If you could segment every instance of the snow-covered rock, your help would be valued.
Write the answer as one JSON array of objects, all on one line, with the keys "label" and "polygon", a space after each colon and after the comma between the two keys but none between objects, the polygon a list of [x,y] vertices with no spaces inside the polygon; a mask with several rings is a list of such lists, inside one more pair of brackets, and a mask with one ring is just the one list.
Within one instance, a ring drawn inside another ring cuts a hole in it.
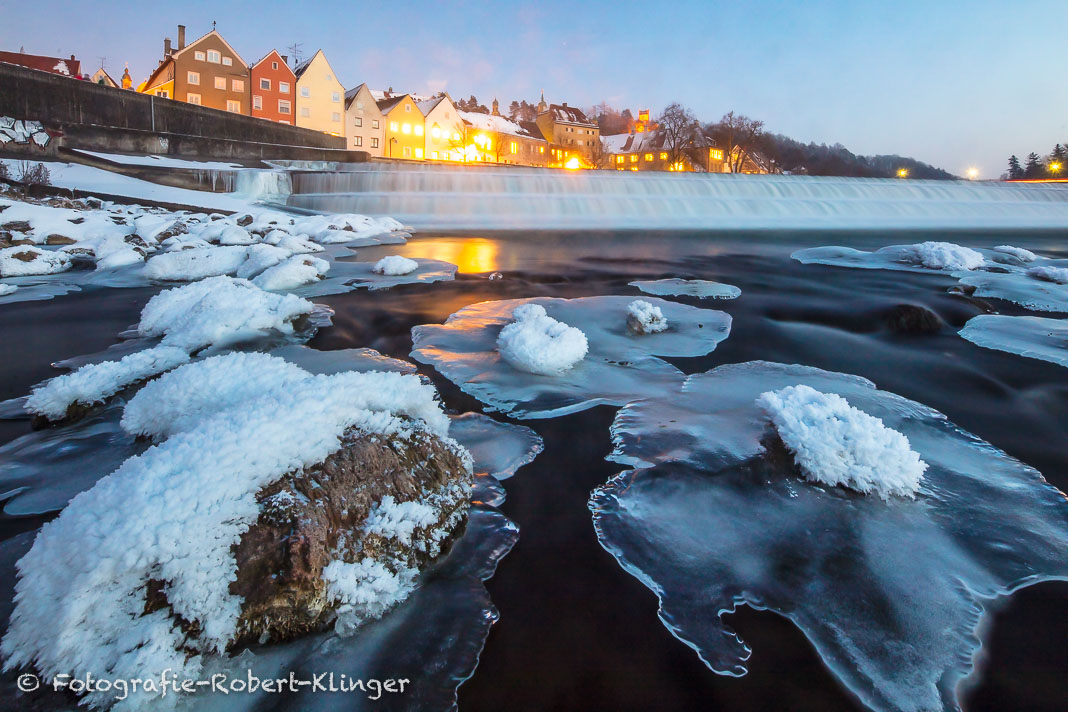
[{"label": "snow-covered rock", "polygon": [[418,269],[418,263],[414,260],[409,259],[399,255],[390,255],[382,258],[376,262],[372,269],[373,273],[392,276],[408,274]]},{"label": "snow-covered rock", "polygon": [[820,392],[807,385],[802,384],[764,393],[757,399],[757,405],[766,412],[782,441],[793,454],[797,465],[808,480],[831,486],[844,486],[866,494],[874,493],[885,499],[895,496],[915,497],[927,466],[910,447],[908,439],[900,433],[885,426],[881,420],[853,407],[840,395]]},{"label": "snow-covered rock", "polygon": [[0,250],[0,277],[12,277],[53,274],[68,270],[72,265],[70,256],[63,252],[46,250],[30,245],[18,245]]},{"label": "snow-covered rock", "polygon": [[1027,270],[1027,275],[1036,279],[1063,285],[1068,283],[1068,268],[1048,266],[1036,266]]},{"label": "snow-covered rock", "polygon": [[497,348],[502,358],[514,368],[531,373],[551,376],[567,371],[584,358],[588,350],[587,338],[582,331],[548,316],[544,308],[537,304],[522,304],[513,310],[514,322],[505,326],[498,335]]},{"label": "snow-covered rock", "polygon": [[628,305],[626,322],[629,330],[637,335],[662,332],[667,330],[669,325],[660,308],[644,300],[635,300]]},{"label": "snow-covered rock", "polygon": [[182,249],[157,255],[147,261],[144,273],[150,279],[165,281],[194,281],[209,277],[234,274],[247,259],[247,248],[242,246],[225,246],[188,249]]},{"label": "snow-covered rock", "polygon": [[275,291],[291,290],[324,278],[330,268],[330,263],[325,260],[308,255],[295,255],[276,265],[268,268],[252,280],[254,284],[264,290]]}]

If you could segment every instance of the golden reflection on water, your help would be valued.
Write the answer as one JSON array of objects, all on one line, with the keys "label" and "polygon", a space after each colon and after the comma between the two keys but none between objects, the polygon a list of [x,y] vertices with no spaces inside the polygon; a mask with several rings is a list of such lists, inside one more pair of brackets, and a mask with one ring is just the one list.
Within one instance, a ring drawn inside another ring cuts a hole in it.
[{"label": "golden reflection on water", "polygon": [[460,273],[481,273],[498,271],[498,255],[499,247],[496,242],[482,238],[472,237],[468,238],[436,238],[419,241],[419,256],[425,258],[439,260],[456,264]]}]

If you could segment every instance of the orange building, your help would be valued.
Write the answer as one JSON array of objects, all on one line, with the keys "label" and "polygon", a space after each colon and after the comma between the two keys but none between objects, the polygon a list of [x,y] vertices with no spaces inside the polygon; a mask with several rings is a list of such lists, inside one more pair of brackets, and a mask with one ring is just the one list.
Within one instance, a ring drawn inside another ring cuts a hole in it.
[{"label": "orange building", "polygon": [[279,54],[277,50],[273,50],[251,67],[251,116],[286,124],[294,124],[294,103],[296,80],[294,73],[287,64],[287,57]]},{"label": "orange building", "polygon": [[185,44],[185,25],[178,25],[178,48],[172,48],[170,37],[164,40],[164,58],[139,90],[153,95],[240,114],[249,114],[249,67],[217,31],[213,30],[189,44]]}]

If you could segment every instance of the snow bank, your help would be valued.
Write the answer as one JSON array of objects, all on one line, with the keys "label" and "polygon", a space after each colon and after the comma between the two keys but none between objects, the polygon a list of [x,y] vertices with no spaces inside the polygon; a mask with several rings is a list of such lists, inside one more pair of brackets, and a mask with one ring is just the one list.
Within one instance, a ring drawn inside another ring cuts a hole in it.
[{"label": "snow bank", "polygon": [[0,249],[0,277],[12,277],[42,275],[58,273],[70,269],[72,263],[69,255],[62,252],[51,251],[28,245],[19,245]]},{"label": "snow bank", "polygon": [[1037,259],[1037,255],[1029,250],[1008,245],[994,246],[994,251],[1010,255],[1024,262],[1030,262]]},{"label": "snow bank", "polygon": [[497,348],[502,358],[516,369],[540,375],[556,375],[568,370],[584,358],[588,350],[587,340],[583,332],[548,316],[544,308],[537,304],[525,304],[513,309],[514,322],[507,325],[501,330],[497,339]]},{"label": "snow bank", "polygon": [[416,270],[419,266],[417,262],[399,255],[389,255],[378,260],[371,270],[377,274],[395,276],[408,274]]},{"label": "snow bank", "polygon": [[281,291],[295,289],[301,286],[323,279],[330,268],[330,264],[326,260],[306,255],[295,255],[282,262],[267,269],[253,279],[253,283],[262,289],[272,291]]},{"label": "snow bank", "polygon": [[1044,281],[1060,284],[1068,284],[1068,268],[1055,267],[1049,266],[1036,266],[1027,270],[1026,274],[1031,277]]},{"label": "snow bank", "polygon": [[188,249],[182,249],[154,256],[146,264],[144,273],[147,278],[164,281],[193,281],[215,276],[234,274],[247,258],[247,249],[242,246],[225,246]]},{"label": "snow bank", "polygon": [[630,330],[637,334],[656,333],[668,330],[668,322],[664,317],[661,309],[643,300],[635,300],[628,305],[627,312],[627,323]]},{"label": "snow bank", "polygon": [[70,373],[56,377],[35,388],[26,400],[25,407],[28,412],[45,417],[53,421],[62,419],[67,413],[70,406],[76,404],[91,405],[102,402],[127,386],[172,369],[189,361],[189,356],[183,349],[167,346],[160,346],[143,351],[132,353],[119,360],[86,365]]},{"label": "snow bank", "polygon": [[[222,653],[234,636],[242,601],[228,590],[238,568],[231,549],[259,515],[256,493],[290,472],[321,462],[341,447],[341,435],[353,428],[363,433],[405,437],[415,426],[444,436],[449,422],[435,399],[435,390],[415,376],[373,372],[311,376],[296,389],[281,381],[265,395],[219,410],[132,459],[71,501],[61,514],[41,528],[30,551],[19,561],[14,612],[0,647],[6,670],[32,666],[46,678],[74,670],[100,678],[129,679],[168,669],[181,678],[197,678],[202,671],[204,653]],[[402,587],[387,585],[378,569],[358,576],[348,566],[331,569],[335,595],[371,611],[376,601],[390,606]],[[168,606],[146,613],[150,581],[160,582]],[[141,709],[153,695],[140,689],[122,704],[129,709]],[[82,700],[93,707],[112,703],[111,693],[93,692]],[[201,362],[174,371],[205,368]],[[345,585],[356,577],[362,586]],[[192,624],[184,631],[179,619]]]},{"label": "snow bank", "polygon": [[874,493],[885,499],[895,496],[914,497],[927,466],[910,447],[908,439],[902,434],[884,426],[882,420],[853,407],[839,395],[820,392],[807,385],[797,385],[761,394],[756,402],[770,418],[780,437],[790,451],[807,479],[831,486],[842,485],[866,494]]},{"label": "snow bank", "polygon": [[223,276],[218,276],[164,291],[152,298],[143,309],[137,331],[143,336],[162,336],[162,345],[175,346],[192,352],[207,346],[224,346],[270,330],[288,334],[293,333],[293,320],[312,311],[314,304],[293,295],[280,295],[264,291],[249,281]]},{"label": "snow bank", "polygon": [[975,270],[985,265],[985,258],[978,251],[951,243],[930,241],[901,247],[901,256],[903,260],[923,266],[930,269],[945,270]]}]

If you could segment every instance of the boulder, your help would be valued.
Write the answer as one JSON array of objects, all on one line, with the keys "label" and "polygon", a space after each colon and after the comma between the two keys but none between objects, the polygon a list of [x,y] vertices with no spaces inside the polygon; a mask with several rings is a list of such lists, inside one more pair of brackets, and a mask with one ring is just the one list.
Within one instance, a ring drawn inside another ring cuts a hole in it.
[{"label": "boulder", "polygon": [[892,332],[903,334],[931,334],[938,333],[944,327],[944,322],[937,314],[925,306],[910,304],[898,304],[885,314],[884,319],[887,326]]},{"label": "boulder", "polygon": [[45,245],[66,245],[75,244],[76,240],[61,234],[50,234],[45,239]]}]

